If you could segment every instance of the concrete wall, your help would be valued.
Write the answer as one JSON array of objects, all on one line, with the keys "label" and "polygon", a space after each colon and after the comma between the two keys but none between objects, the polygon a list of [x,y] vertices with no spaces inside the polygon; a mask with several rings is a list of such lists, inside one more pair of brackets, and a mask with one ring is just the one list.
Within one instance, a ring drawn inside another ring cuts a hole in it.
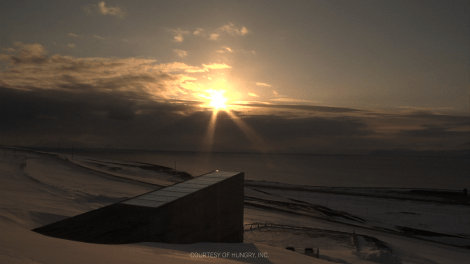
[{"label": "concrete wall", "polygon": [[158,242],[175,243],[218,242],[224,242],[239,243],[243,242],[243,199],[244,195],[243,190],[244,174],[240,173],[234,176],[213,184],[205,188],[190,194],[163,206],[151,216],[150,223],[150,240]]}]

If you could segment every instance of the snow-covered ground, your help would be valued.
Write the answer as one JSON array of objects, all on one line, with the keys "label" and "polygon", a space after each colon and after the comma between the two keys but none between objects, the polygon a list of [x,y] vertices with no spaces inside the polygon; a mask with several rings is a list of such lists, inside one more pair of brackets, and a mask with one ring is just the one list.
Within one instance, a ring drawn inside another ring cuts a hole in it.
[{"label": "snow-covered ground", "polygon": [[340,214],[331,218],[341,221],[357,226],[361,226],[371,228],[379,228],[386,229],[422,238],[460,246],[466,246],[470,249],[470,206],[459,204],[447,204],[431,202],[362,196],[334,194],[322,192],[299,191],[265,188],[257,188],[255,190],[262,190],[264,197],[268,193],[292,199],[296,201],[303,201],[313,205],[320,205],[336,211],[345,212],[363,221],[352,220],[345,218]]},{"label": "snow-covered ground", "polygon": [[[402,226],[461,236],[464,244],[469,240],[469,206],[426,203],[422,202],[384,199],[388,202],[369,197],[309,192],[268,188],[270,186],[245,187],[245,243],[237,244],[199,243],[187,245],[179,245],[156,243],[142,243],[123,245],[103,245],[64,240],[41,235],[29,230],[72,216],[184,180],[187,175],[175,175],[170,171],[146,164],[92,159],[84,157],[66,157],[17,150],[14,156],[12,150],[8,150],[0,158],[0,263],[182,263],[193,262],[224,263],[455,263],[469,263],[470,249],[424,240],[401,234],[394,226]],[[305,248],[319,249],[319,259],[302,254]],[[292,246],[296,252],[284,249]],[[460,215],[458,219],[446,217]],[[255,255],[242,255],[252,251]],[[440,241],[457,244],[452,241]]]}]

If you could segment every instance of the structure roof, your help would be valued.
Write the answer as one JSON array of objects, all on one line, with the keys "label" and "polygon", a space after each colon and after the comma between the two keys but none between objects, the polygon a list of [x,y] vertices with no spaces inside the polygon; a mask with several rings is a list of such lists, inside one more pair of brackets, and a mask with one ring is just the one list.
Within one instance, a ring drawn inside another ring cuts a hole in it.
[{"label": "structure roof", "polygon": [[190,180],[179,183],[154,191],[138,196],[122,202],[122,204],[150,207],[158,207],[195,192],[214,184],[236,175],[240,172],[229,172],[215,171],[210,173],[200,176]]}]

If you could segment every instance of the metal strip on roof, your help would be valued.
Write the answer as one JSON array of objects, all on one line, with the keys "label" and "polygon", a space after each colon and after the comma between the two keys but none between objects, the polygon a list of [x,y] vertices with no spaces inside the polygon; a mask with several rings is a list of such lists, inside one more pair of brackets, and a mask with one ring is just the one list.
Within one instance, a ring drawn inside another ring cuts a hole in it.
[{"label": "metal strip on roof", "polygon": [[185,195],[179,196],[169,196],[151,195],[145,195],[137,198],[135,199],[143,200],[147,200],[163,202],[170,202],[175,200]]},{"label": "metal strip on roof", "polygon": [[140,206],[151,207],[158,207],[162,205],[166,204],[166,202],[157,201],[145,200],[136,199],[133,199],[123,202],[123,204]]}]

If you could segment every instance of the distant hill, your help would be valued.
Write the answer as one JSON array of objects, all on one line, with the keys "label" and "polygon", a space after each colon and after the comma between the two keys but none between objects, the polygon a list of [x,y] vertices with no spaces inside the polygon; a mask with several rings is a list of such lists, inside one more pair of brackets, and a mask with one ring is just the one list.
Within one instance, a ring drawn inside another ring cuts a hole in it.
[{"label": "distant hill", "polygon": [[408,149],[398,149],[386,150],[381,149],[377,150],[369,151],[369,155],[374,156],[391,156],[414,157],[470,157],[470,149],[457,150],[437,151],[438,150],[419,151]]}]

